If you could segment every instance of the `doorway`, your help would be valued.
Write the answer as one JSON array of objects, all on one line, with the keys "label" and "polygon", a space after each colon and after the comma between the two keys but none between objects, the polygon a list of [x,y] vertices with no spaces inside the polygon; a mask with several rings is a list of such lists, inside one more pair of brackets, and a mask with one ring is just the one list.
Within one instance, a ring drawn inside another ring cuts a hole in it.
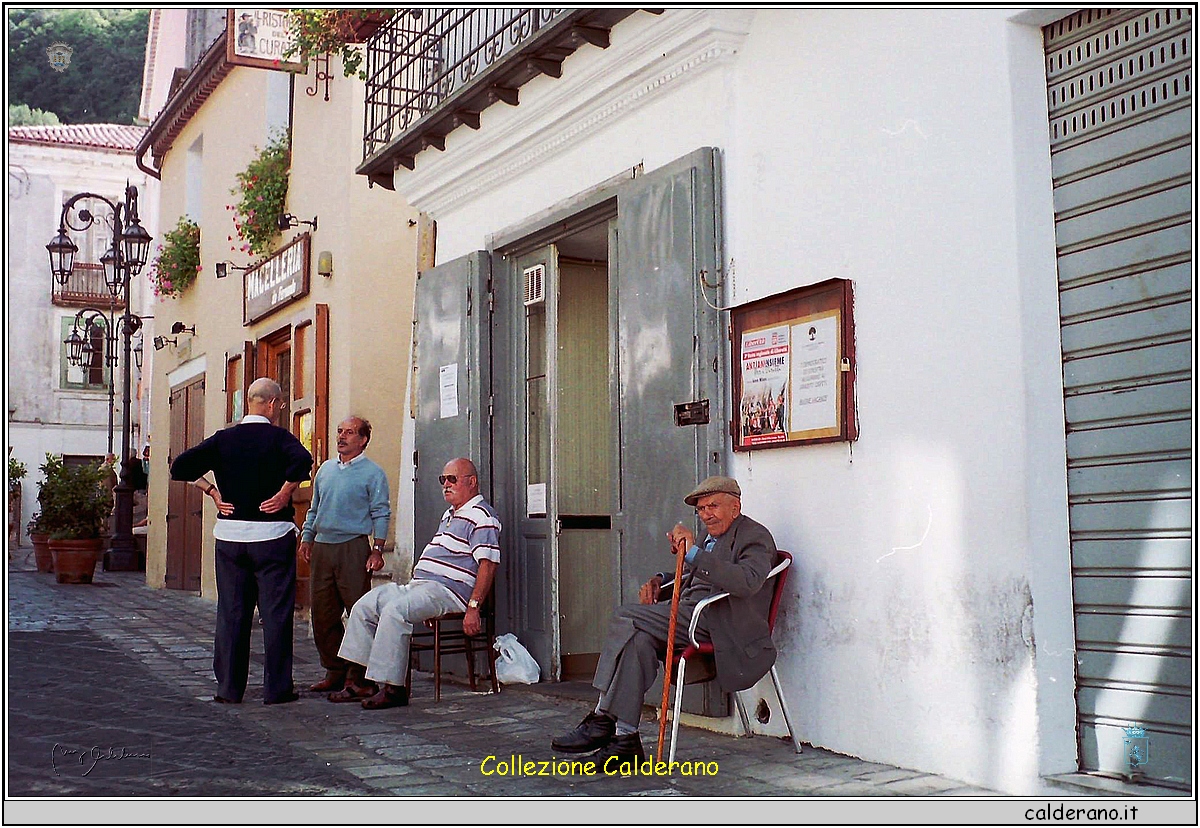
[{"label": "doorway", "polygon": [[521,286],[512,296],[522,304],[513,316],[523,322],[513,327],[521,345],[512,349],[521,364],[516,375],[524,377],[524,393],[516,397],[515,430],[521,437],[511,443],[511,466],[524,480],[517,486],[520,534],[520,591],[528,600],[527,630],[532,631],[532,645],[550,664],[556,680],[591,680],[598,660],[608,619],[620,601],[617,545],[612,532],[613,506],[620,461],[613,442],[615,411],[611,378],[610,332],[612,327],[608,257],[611,221],[590,226],[517,258],[513,275]]},{"label": "doorway", "polygon": [[[197,488],[184,481],[171,480],[168,487],[166,568],[165,584],[167,588],[199,592],[201,588],[201,557],[203,526],[203,493]],[[169,450],[168,466],[172,459],[201,442],[204,437],[204,404],[205,380],[201,377],[171,389],[169,399],[170,413]]]}]

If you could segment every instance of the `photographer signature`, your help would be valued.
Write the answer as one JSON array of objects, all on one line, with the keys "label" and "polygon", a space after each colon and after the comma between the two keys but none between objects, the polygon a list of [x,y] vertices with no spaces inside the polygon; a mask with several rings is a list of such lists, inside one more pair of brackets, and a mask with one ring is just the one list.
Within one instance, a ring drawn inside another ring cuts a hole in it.
[{"label": "photographer signature", "polygon": [[151,758],[150,751],[140,752],[123,747],[103,749],[94,745],[89,749],[74,748],[55,743],[52,749],[52,767],[56,775],[60,775],[59,767],[73,763],[86,768],[80,776],[87,776],[99,762],[111,760],[119,760],[131,758]]}]

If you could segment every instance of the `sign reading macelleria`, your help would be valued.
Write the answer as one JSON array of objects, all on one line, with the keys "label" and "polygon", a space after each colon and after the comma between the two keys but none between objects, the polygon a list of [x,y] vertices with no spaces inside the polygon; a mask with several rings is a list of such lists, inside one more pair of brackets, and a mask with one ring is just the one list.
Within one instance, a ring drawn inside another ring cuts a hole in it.
[{"label": "sign reading macelleria", "polygon": [[307,295],[309,291],[310,234],[305,233],[260,264],[244,273],[244,325],[248,325]]}]

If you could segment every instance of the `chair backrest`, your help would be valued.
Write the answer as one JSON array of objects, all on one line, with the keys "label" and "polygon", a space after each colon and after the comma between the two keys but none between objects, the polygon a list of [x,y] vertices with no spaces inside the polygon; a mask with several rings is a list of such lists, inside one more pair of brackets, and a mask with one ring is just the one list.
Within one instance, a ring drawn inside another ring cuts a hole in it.
[{"label": "chair backrest", "polygon": [[783,593],[783,588],[786,582],[789,569],[793,559],[791,553],[781,550],[777,550],[778,557],[776,564],[769,573],[768,578],[774,578],[773,593],[768,616],[768,623],[769,631],[773,633],[777,613]]}]

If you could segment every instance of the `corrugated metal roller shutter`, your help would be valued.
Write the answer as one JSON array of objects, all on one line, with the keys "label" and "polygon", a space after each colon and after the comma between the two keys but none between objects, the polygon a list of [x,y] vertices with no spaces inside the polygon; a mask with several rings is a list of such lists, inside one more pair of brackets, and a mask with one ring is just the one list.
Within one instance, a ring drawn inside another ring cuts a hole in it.
[{"label": "corrugated metal roller shutter", "polygon": [[[1075,13],[1045,29],[1060,292],[1077,660],[1080,767],[1188,788],[1191,777],[1191,552],[1192,364],[1191,319],[1192,13],[1190,9],[1090,10]],[[1134,726],[1145,727],[1148,744],[1139,738]],[[1142,763],[1129,758],[1136,747]]]}]

